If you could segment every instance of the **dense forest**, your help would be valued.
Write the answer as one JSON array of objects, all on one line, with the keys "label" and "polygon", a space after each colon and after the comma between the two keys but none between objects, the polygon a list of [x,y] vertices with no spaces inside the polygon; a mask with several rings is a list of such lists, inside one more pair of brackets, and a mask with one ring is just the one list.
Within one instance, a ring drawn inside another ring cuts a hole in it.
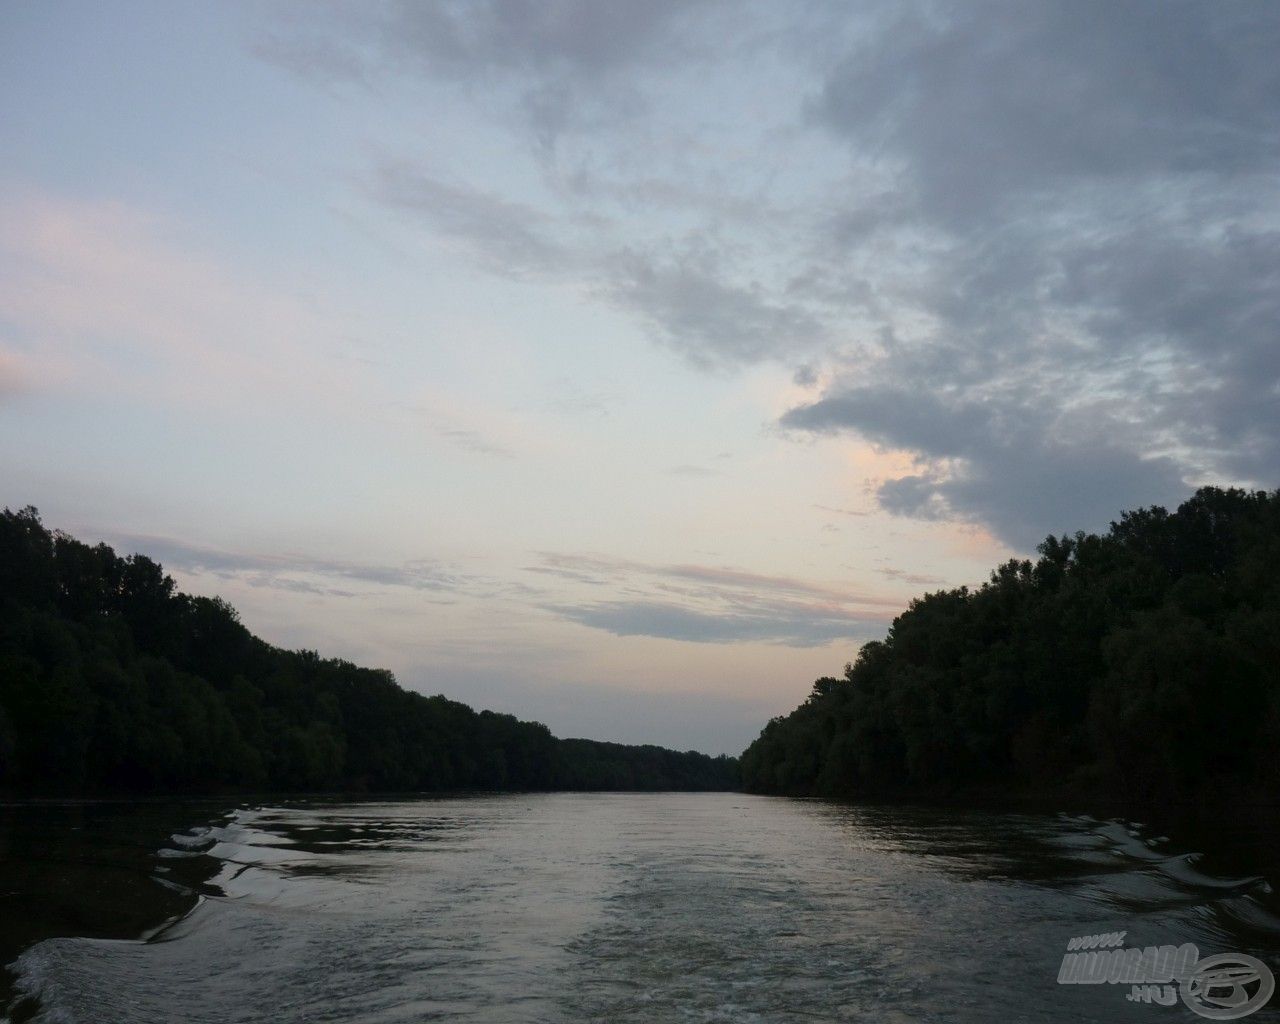
[{"label": "dense forest", "polygon": [[371,791],[667,789],[710,790],[737,788],[737,760],[655,747],[556,739],[545,726],[401,689],[389,672],[363,668],[308,651],[281,651],[251,634],[222,600],[182,594],[159,564],[140,554],[122,558],[104,544],[91,546],[44,527],[35,508],[0,514],[0,790],[12,793],[356,790]]},{"label": "dense forest", "polygon": [[1103,536],[1048,537],[1036,561],[1009,561],[978,588],[941,591],[916,600],[894,622],[883,640],[866,644],[841,678],[819,678],[806,702],[789,715],[772,720],[741,758],[744,786],[754,792],[861,797],[975,791],[1073,792],[1104,797],[1213,804],[1280,803],[1280,494],[1204,488],[1171,514],[1158,506],[1125,513]]}]

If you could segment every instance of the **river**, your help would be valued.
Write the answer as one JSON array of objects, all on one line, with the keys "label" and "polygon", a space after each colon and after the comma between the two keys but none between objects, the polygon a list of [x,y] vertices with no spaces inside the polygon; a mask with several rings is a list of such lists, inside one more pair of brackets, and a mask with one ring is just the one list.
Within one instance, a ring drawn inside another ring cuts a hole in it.
[{"label": "river", "polygon": [[[1058,970],[1071,938],[1124,931],[1124,946],[1194,943],[1202,954],[1248,953],[1280,972],[1280,921],[1264,869],[1228,876],[1258,858],[1242,845],[1213,864],[1136,824],[1078,816],[973,812],[911,807],[864,807],[723,793],[498,795],[405,801],[298,802],[225,808],[195,804],[131,808],[9,805],[0,819],[0,909],[9,946],[11,1014],[43,1021],[139,1024],[258,1022],[483,1022],[1142,1021],[1200,1021],[1181,1001],[1173,1007],[1130,1001],[1126,984],[1059,985]],[[1276,1020],[1272,1005],[1248,1020]],[[149,841],[166,818],[173,832]]]}]

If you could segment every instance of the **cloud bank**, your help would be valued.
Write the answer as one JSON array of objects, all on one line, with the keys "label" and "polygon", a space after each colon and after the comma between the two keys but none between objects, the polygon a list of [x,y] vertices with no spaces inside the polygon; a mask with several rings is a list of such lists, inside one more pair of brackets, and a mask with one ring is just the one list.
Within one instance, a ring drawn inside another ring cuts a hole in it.
[{"label": "cloud bank", "polygon": [[848,433],[914,457],[914,472],[874,483],[879,506],[895,515],[977,522],[1024,551],[1050,530],[1103,526],[1124,506],[1176,501],[1202,480],[1274,486],[1280,466],[1280,63],[1280,11],[1272,5],[1150,0],[1034,5],[988,2],[789,6],[702,4],[497,3],[384,6],[295,19],[292,32],[276,28],[276,48],[296,69],[309,53],[320,75],[355,68],[350,77],[466,91],[479,118],[496,118],[527,147],[541,190],[516,197],[493,167],[447,179],[412,156],[374,168],[372,199],[452,241],[490,273],[569,286],[624,313],[696,367],[724,373],[773,361],[810,395],[779,418],[793,437]]}]

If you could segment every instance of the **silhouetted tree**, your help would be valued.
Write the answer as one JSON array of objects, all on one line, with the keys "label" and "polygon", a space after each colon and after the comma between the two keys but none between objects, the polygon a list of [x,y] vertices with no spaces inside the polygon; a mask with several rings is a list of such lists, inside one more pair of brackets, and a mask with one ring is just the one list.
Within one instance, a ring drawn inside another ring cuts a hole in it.
[{"label": "silhouetted tree", "polygon": [[281,651],[254,637],[224,600],[183,595],[159,564],[140,554],[122,558],[105,545],[90,546],[44,528],[34,507],[0,513],[0,786],[9,791],[316,789],[400,790],[608,788],[723,789],[737,787],[736,760],[643,747],[556,740],[545,726],[405,691],[389,673],[319,656],[315,651]]},{"label": "silhouetted tree", "polygon": [[997,568],[983,586],[925,594],[894,620],[884,640],[866,644],[842,680],[820,679],[804,703],[788,716],[771,721],[741,758],[744,786],[758,792],[841,795],[935,791],[966,785],[987,787],[1099,786],[1138,798],[1180,799],[1215,790],[1280,795],[1280,493],[1203,488],[1173,513],[1157,506],[1124,513],[1106,534],[1046,538],[1037,561],[1011,561]]}]

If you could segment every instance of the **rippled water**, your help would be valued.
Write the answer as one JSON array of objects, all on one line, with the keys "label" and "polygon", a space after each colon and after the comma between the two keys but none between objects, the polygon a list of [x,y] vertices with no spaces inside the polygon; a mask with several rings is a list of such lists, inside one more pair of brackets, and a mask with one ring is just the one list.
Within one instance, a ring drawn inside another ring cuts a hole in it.
[{"label": "rippled water", "polygon": [[[1250,952],[1280,971],[1280,929],[1267,883],[1255,875],[1223,878],[1129,825],[1083,818],[844,806],[729,794],[591,795],[556,794],[245,808],[176,833],[148,859],[149,871],[175,894],[201,892],[195,907],[143,941],[52,937],[28,948],[13,966],[18,991],[38,998],[40,1019],[73,1022],[288,1022],[825,1021],[1196,1021],[1188,1009],[1127,1003],[1125,985],[1061,986],[1055,980],[1068,939],[1083,934],[1127,930],[1126,945],[1195,942],[1203,953]],[[1276,1019],[1270,1006],[1249,1020]]]}]

